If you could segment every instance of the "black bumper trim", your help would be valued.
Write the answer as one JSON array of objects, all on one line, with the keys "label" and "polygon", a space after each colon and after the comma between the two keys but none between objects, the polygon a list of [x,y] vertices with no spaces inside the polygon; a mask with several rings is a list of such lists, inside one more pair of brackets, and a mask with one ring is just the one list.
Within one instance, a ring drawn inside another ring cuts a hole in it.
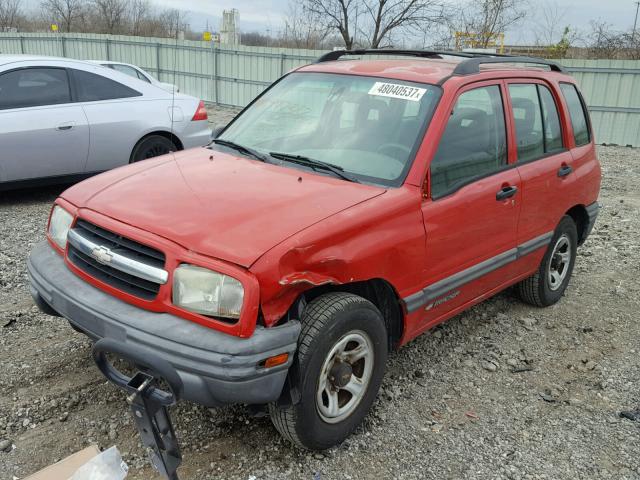
[{"label": "black bumper trim", "polygon": [[[144,347],[165,359],[175,368],[184,384],[184,398],[208,406],[235,403],[257,404],[274,401],[279,397],[295,352],[301,327],[299,322],[291,321],[281,326],[269,328],[257,327],[251,338],[242,339],[208,328],[166,313],[151,312],[126,303],[86,283],[67,268],[62,257],[45,242],[35,246],[27,262],[32,294],[39,302],[43,301],[94,340],[107,337],[132,347]],[[289,361],[284,365],[267,370],[258,365],[264,358],[284,352],[289,353]]]}]

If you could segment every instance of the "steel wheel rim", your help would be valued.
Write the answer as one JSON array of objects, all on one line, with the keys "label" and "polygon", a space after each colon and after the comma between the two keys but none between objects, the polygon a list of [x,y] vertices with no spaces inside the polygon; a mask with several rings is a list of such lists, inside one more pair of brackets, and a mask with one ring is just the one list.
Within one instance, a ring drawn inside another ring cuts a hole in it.
[{"label": "steel wheel rim", "polygon": [[[373,344],[369,336],[364,332],[358,330],[347,333],[336,342],[326,356],[320,371],[316,394],[316,408],[321,419],[327,423],[334,424],[344,420],[352,414],[365,395],[372,376],[374,360]],[[346,379],[346,373],[350,373],[348,381]],[[341,374],[339,379],[336,373]]]},{"label": "steel wheel rim", "polygon": [[559,289],[567,276],[571,260],[571,243],[569,238],[565,233],[558,238],[551,255],[547,272],[548,282],[550,290],[555,291]]}]

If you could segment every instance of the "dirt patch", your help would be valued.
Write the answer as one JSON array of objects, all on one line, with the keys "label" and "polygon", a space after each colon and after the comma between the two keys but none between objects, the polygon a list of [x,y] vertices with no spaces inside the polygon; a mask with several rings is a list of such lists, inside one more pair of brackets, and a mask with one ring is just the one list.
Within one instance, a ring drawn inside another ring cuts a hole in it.
[{"label": "dirt patch", "polygon": [[[343,444],[324,453],[305,452],[291,447],[279,437],[267,418],[252,418],[243,406],[211,410],[184,402],[172,411],[184,455],[181,479],[227,478],[347,478],[519,479],[546,478],[640,479],[640,422],[620,417],[620,411],[638,409],[640,378],[640,284],[640,150],[603,146],[599,150],[604,172],[601,213],[594,232],[579,252],[574,275],[564,299],[549,309],[536,309],[520,303],[509,290],[425,334],[392,356],[379,398],[363,426]],[[30,300],[24,260],[34,243],[44,239],[44,228],[51,203],[62,187],[0,194],[0,435],[0,473],[0,478],[22,477],[96,441],[102,448],[116,444],[131,468],[129,479],[155,478],[141,448],[122,393],[106,383],[90,360],[90,342],[62,320],[41,314]],[[223,123],[231,113],[212,111],[211,122]]]}]

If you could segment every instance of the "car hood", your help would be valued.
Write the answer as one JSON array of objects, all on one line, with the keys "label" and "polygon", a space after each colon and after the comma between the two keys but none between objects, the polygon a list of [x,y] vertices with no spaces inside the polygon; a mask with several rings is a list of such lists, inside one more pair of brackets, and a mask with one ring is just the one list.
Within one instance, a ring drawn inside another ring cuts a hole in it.
[{"label": "car hood", "polygon": [[267,251],[294,234],[334,214],[385,192],[383,188],[353,183],[327,176],[279,166],[202,148],[172,154],[113,170],[84,181],[63,193],[62,197],[80,208],[87,208],[117,220],[163,237],[195,252],[248,267]]}]

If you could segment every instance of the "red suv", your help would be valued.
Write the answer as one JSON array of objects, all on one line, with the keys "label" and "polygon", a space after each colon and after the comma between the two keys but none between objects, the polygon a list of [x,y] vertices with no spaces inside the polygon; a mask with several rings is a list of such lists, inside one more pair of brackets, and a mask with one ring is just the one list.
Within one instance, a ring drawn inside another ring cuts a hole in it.
[{"label": "red suv", "polygon": [[206,148],[178,152],[113,170],[73,186],[56,199],[48,224],[48,241],[33,248],[28,264],[33,296],[44,312],[65,316],[74,327],[94,339],[108,338],[122,350],[161,360],[181,379],[185,399],[209,406],[231,403],[267,405],[275,426],[284,437],[301,446],[321,450],[342,441],[362,421],[374,401],[383,376],[388,352],[467,308],[513,285],[523,300],[540,308],[557,302],[564,294],[573,269],[577,250],[594,226],[601,175],[587,109],[574,81],[558,64],[539,59],[416,51],[335,51],[284,76],[244,109]]}]

